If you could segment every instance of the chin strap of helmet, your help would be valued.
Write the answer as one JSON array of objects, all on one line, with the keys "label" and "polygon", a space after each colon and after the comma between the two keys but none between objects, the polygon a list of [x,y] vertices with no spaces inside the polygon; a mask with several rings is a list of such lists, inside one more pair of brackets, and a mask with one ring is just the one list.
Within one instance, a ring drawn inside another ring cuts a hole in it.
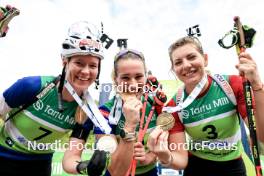
[{"label": "chin strap of helmet", "polygon": [[59,112],[62,112],[64,109],[62,99],[62,92],[64,84],[66,72],[65,69],[66,69],[66,65],[65,65],[62,70],[62,74],[61,75],[59,84],[58,89],[58,106]]},{"label": "chin strap of helmet", "polygon": [[99,60],[98,68],[98,72],[95,82],[95,88],[98,90],[100,82],[99,81],[100,72],[101,68],[101,60]]}]

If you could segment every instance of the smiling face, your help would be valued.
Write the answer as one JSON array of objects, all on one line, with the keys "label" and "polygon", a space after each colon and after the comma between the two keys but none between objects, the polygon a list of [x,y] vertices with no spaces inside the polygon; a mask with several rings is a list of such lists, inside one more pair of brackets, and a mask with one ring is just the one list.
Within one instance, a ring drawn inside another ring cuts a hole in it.
[{"label": "smiling face", "polygon": [[201,53],[195,44],[189,43],[183,45],[178,47],[171,52],[171,56],[172,68],[174,72],[175,72],[177,76],[185,85],[186,89],[192,90],[200,81],[204,75],[205,73],[205,68],[208,64],[208,60],[207,55],[201,54]]},{"label": "smiling face", "polygon": [[89,55],[81,55],[79,56],[72,56],[71,59],[64,59],[64,64],[66,64],[66,77],[65,79],[69,81],[69,82],[77,93],[80,95],[95,81],[98,73],[99,62],[99,58]]},{"label": "smiling face", "polygon": [[146,79],[145,71],[145,67],[143,61],[139,59],[131,59],[127,58],[129,59],[120,59],[118,62],[116,74],[117,72],[117,74],[115,78],[116,86],[117,84],[119,91],[121,87],[121,90],[123,92],[131,92],[136,93],[141,91],[143,86],[144,86]]}]

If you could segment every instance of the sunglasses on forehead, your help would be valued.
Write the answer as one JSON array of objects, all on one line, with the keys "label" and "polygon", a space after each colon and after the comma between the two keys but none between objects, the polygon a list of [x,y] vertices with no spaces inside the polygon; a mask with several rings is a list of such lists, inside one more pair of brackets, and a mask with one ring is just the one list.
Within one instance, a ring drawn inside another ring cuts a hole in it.
[{"label": "sunglasses on forehead", "polygon": [[143,53],[140,52],[136,50],[130,49],[126,49],[122,50],[116,54],[114,61],[115,60],[116,61],[126,55],[130,53],[135,55],[139,57],[140,59],[145,60]]}]

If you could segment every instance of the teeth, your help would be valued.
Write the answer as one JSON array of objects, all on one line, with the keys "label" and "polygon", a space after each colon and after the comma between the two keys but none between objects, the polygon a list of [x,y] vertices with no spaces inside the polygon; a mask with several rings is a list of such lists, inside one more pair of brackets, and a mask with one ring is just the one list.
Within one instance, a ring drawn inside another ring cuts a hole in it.
[{"label": "teeth", "polygon": [[84,78],[82,78],[78,77],[79,80],[84,81],[88,81],[90,79]]},{"label": "teeth", "polygon": [[185,76],[189,76],[193,74],[194,72],[195,71],[191,71],[187,73],[186,72]]},{"label": "teeth", "polygon": [[190,76],[196,72],[196,70],[194,69],[189,70],[187,73],[183,74],[186,76]]}]

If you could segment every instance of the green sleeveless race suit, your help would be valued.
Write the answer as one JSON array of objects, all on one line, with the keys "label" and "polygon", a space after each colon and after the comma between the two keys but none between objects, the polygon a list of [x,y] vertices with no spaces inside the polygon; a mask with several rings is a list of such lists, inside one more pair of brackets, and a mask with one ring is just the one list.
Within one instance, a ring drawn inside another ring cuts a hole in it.
[{"label": "green sleeveless race suit", "polygon": [[[65,111],[61,112],[58,111],[58,93],[56,87],[47,92],[42,98],[35,102],[30,106],[19,113],[11,119],[6,122],[0,133],[0,146],[8,149],[14,151],[20,152],[26,154],[48,154],[53,153],[53,149],[61,147],[61,143],[60,139],[68,132],[72,129],[75,123],[74,116],[77,105],[76,101],[70,102],[65,102],[63,103]],[[55,78],[50,76],[46,77],[42,76],[40,79],[41,89]],[[19,108],[14,108],[8,113],[10,114],[16,112]]]},{"label": "green sleeveless race suit", "polygon": [[[176,131],[186,131],[189,137],[188,144],[188,148],[190,153],[198,157],[205,159],[216,161],[226,161],[235,159],[241,157],[241,133],[239,123],[239,118],[237,112],[236,106],[231,102],[222,89],[212,78],[208,78],[210,81],[210,86],[204,95],[197,98],[187,107],[183,109],[181,113],[173,113],[176,121],[174,128],[169,132],[173,133]],[[176,94],[168,104],[167,106],[176,105],[177,100],[177,96]],[[188,93],[184,92],[184,101],[186,98]],[[227,76],[224,78],[228,80]]]},{"label": "green sleeveless race suit", "polygon": [[[144,137],[144,143],[146,151],[148,151],[147,147],[146,146],[148,137],[150,132],[155,128],[156,124],[157,115],[160,113],[162,107],[156,106],[154,111],[153,116],[149,124],[148,129]],[[115,97],[114,97],[99,108],[102,113],[107,120],[109,115],[109,114],[114,105],[114,103]],[[112,129],[112,133],[116,135],[119,139],[120,135],[120,131],[124,126],[125,122],[125,118],[123,114],[121,114],[121,117],[117,124],[118,125],[110,125]],[[155,163],[143,166],[138,163],[137,166],[136,170],[136,174],[142,174],[147,172],[151,170],[156,167],[156,164]],[[145,116],[144,123],[145,124],[147,118],[149,113],[150,113],[151,107],[152,106],[149,101],[147,104]],[[103,133],[99,128],[95,128],[94,133],[97,134],[103,134]],[[139,129],[139,125],[136,130],[137,132]]]}]

